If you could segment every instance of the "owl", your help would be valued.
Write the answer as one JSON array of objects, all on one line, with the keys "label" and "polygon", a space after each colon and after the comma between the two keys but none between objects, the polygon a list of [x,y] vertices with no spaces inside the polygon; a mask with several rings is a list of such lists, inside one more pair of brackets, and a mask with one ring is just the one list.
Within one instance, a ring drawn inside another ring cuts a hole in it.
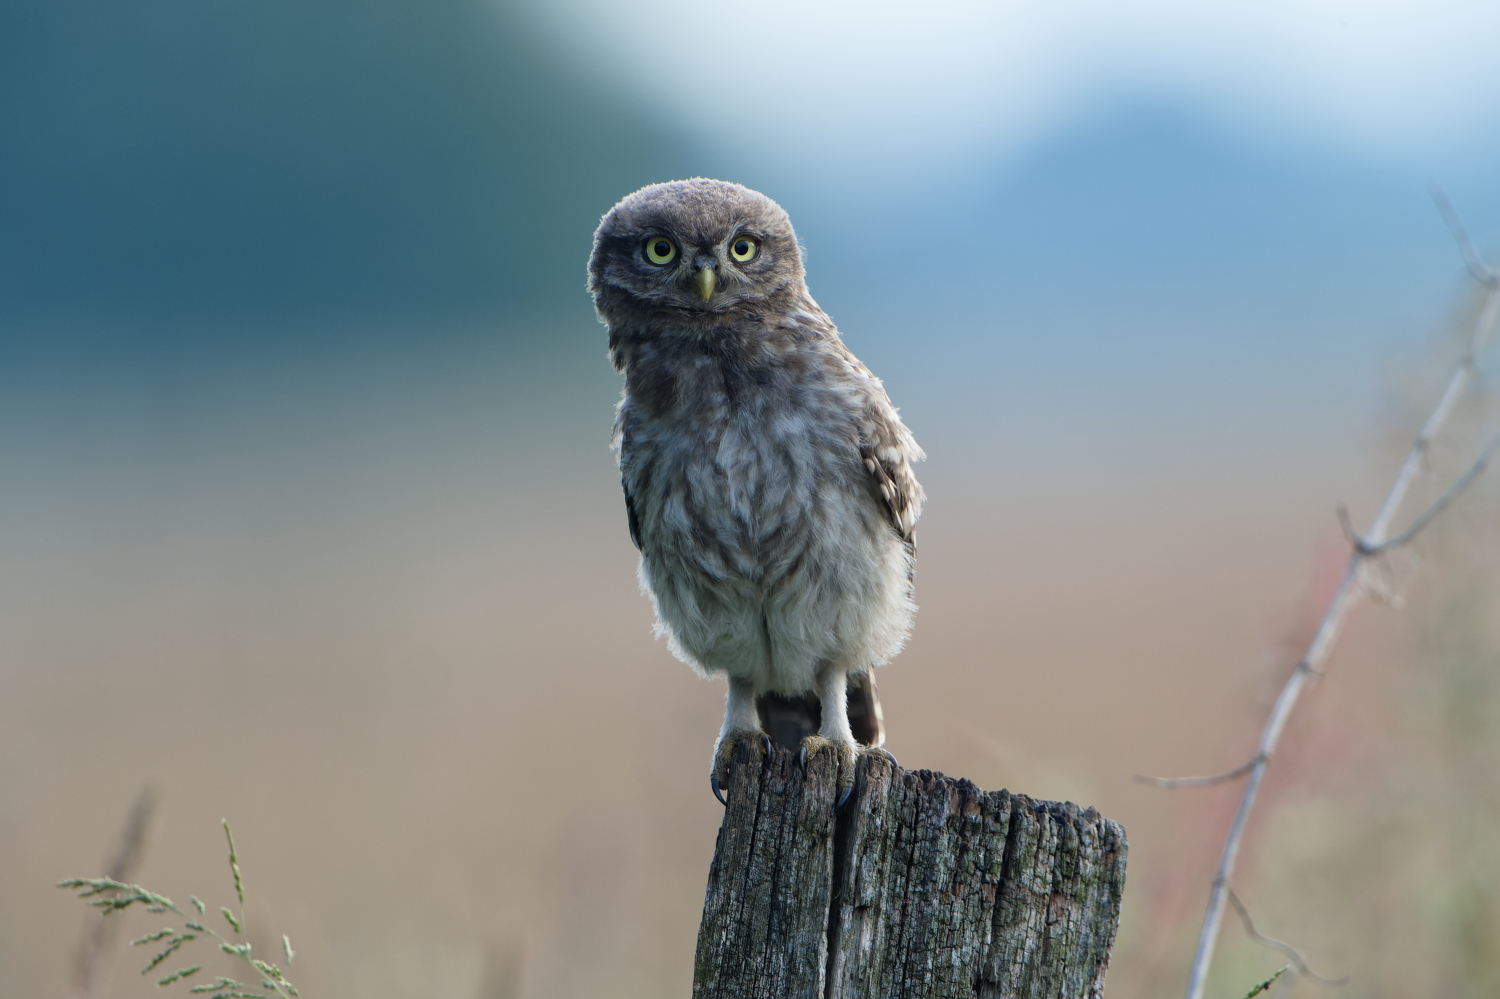
[{"label": "owl", "polygon": [[592,245],[588,286],[601,322],[607,327],[609,359],[626,380],[613,429],[630,535],[640,552],[639,579],[674,655],[706,675],[725,675],[728,687],[725,717],[711,760],[711,788],[722,803],[732,746],[743,736],[801,746],[802,755],[837,754],[841,806],[852,787],[858,753],[880,752],[884,737],[871,669],[889,661],[906,643],[916,608],[912,596],[914,529],[925,498],[911,465],[925,457],[876,378],[851,352],[806,287],[801,250],[787,214],[770,198],[737,184],[700,178],[650,186],[629,195],[603,216]]}]

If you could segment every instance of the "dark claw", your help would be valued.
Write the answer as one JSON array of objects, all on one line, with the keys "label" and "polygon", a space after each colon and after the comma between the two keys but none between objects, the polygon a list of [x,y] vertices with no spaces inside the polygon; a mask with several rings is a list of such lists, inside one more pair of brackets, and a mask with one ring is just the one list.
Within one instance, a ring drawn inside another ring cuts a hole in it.
[{"label": "dark claw", "polygon": [[720,787],[717,775],[711,776],[711,786],[714,795],[723,806],[727,807],[727,802],[720,791]]},{"label": "dark claw", "polygon": [[763,732],[759,734],[763,744],[763,749],[766,755],[769,756],[771,752],[771,741],[766,733]]},{"label": "dark claw", "polygon": [[842,808],[849,798],[852,792],[852,786],[843,789],[835,807],[836,810]]},{"label": "dark claw", "polygon": [[898,769],[900,769],[899,761],[889,751],[879,747],[877,747],[873,750],[883,756]]},{"label": "dark claw", "polygon": [[805,745],[800,748],[799,755],[799,766],[805,770],[806,758],[806,748]]}]

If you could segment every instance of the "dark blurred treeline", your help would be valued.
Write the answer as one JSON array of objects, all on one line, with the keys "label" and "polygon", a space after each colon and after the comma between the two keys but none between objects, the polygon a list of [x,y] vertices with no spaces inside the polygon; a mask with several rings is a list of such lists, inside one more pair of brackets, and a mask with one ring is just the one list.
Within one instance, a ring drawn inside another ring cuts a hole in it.
[{"label": "dark blurred treeline", "polygon": [[566,63],[514,5],[464,0],[7,0],[0,4],[0,320],[15,323],[232,319],[257,325],[278,320],[374,314],[490,318],[581,294],[588,238],[600,214],[625,191],[680,170],[687,141]]}]

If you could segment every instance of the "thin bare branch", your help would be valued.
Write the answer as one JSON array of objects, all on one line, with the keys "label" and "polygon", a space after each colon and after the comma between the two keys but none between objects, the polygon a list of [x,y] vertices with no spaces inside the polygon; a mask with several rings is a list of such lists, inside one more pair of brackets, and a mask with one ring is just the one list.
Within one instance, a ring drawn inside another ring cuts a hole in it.
[{"label": "thin bare branch", "polygon": [[1483,473],[1500,443],[1500,433],[1493,437],[1474,462],[1437,501],[1415,519],[1406,531],[1378,545],[1371,545],[1360,540],[1367,546],[1367,554],[1378,554],[1406,544],[1413,539],[1434,520],[1464,491]]},{"label": "thin bare branch", "polygon": [[1458,245],[1461,254],[1471,274],[1477,282],[1488,288],[1500,287],[1500,277],[1486,264],[1443,189],[1434,182],[1428,186],[1429,193],[1448,226]]},{"label": "thin bare branch", "polygon": [[1298,975],[1303,976],[1321,985],[1334,987],[1347,983],[1348,976],[1332,979],[1313,973],[1297,950],[1287,943],[1265,935],[1256,928],[1247,908],[1232,889],[1227,889],[1228,900],[1238,914],[1249,936],[1258,943],[1282,953],[1289,961]]},{"label": "thin bare branch", "polygon": [[1240,802],[1225,839],[1186,985],[1185,999],[1202,999],[1229,892],[1228,887],[1244,832],[1272,753],[1310,675],[1319,672],[1336,644],[1343,625],[1361,591],[1361,571],[1374,550],[1393,539],[1389,529],[1423,463],[1432,441],[1445,425],[1463,391],[1473,376],[1479,357],[1500,314],[1500,282],[1482,260],[1440,190],[1433,195],[1453,230],[1470,270],[1486,289],[1483,302],[1462,356],[1456,364],[1442,394],[1414,442],[1368,532],[1351,553],[1342,578],[1306,651],[1293,669],[1268,716]]},{"label": "thin bare branch", "polygon": [[1257,756],[1230,771],[1208,776],[1195,776],[1175,778],[1167,778],[1136,774],[1133,778],[1136,782],[1166,788],[1210,786],[1234,780],[1250,772],[1260,760]]}]

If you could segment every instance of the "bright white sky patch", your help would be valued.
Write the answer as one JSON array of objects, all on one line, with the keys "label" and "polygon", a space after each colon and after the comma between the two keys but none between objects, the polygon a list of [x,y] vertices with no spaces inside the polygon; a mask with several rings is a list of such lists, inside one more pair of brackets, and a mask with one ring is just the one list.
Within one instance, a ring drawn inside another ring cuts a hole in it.
[{"label": "bright white sky patch", "polygon": [[890,157],[893,136],[904,167],[981,150],[1016,151],[1111,100],[1138,98],[1167,100],[1276,138],[1316,141],[1399,163],[1424,164],[1500,125],[1500,2],[1353,2],[1349,0],[1186,0],[997,2],[861,0],[654,0],[550,0],[533,8],[536,17],[608,79],[714,137],[765,150],[785,166],[809,158],[834,167],[866,154]]}]

